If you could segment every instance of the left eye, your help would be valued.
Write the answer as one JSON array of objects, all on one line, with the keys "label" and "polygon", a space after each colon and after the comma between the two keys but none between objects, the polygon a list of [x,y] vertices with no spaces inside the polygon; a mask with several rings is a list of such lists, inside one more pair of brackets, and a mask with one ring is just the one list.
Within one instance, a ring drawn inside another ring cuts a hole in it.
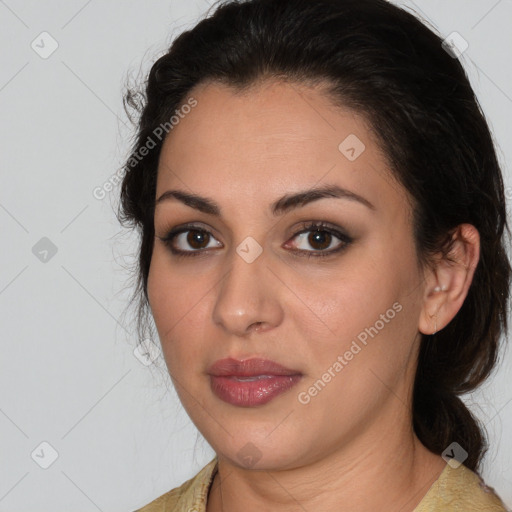
[{"label": "left eye", "polygon": [[332,249],[332,244],[335,240],[336,236],[334,236],[331,232],[324,230],[309,230],[309,231],[300,233],[295,236],[299,241],[297,248],[303,250],[308,250],[307,245],[298,245],[301,244],[307,244],[315,250],[320,251]]},{"label": "left eye", "polygon": [[[343,233],[333,228],[328,228],[321,224],[311,224],[304,227],[304,229],[295,235],[292,239],[298,239],[298,251],[305,253],[310,253],[306,256],[325,256],[340,251],[351,243],[352,239]],[[308,245],[313,248],[313,252],[307,248]],[[334,241],[338,238],[338,244]]]}]

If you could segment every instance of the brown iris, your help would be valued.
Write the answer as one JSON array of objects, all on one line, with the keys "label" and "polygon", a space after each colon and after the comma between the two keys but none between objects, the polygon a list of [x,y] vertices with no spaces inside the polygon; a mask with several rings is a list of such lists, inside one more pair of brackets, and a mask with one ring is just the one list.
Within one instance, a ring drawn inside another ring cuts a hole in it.
[{"label": "brown iris", "polygon": [[187,237],[187,243],[195,249],[199,249],[203,248],[203,245],[206,241],[206,245],[208,245],[209,238],[209,234],[205,232],[195,230],[189,230]]},{"label": "brown iris", "polygon": [[[311,232],[308,236],[308,243],[316,249],[321,250],[326,248],[330,246],[331,240],[331,234],[325,231],[320,230],[316,230]],[[314,244],[320,244],[322,247],[318,247]]]}]

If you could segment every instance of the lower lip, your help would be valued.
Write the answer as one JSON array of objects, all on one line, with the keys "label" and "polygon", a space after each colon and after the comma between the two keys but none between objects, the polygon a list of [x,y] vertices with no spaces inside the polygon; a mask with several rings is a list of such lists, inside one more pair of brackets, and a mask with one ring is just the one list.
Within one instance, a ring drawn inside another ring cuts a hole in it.
[{"label": "lower lip", "polygon": [[210,376],[210,383],[213,393],[222,400],[230,404],[242,407],[251,407],[266,404],[280,394],[288,390],[300,381],[303,375],[272,375],[259,378],[256,380],[238,380],[238,378],[233,376]]}]

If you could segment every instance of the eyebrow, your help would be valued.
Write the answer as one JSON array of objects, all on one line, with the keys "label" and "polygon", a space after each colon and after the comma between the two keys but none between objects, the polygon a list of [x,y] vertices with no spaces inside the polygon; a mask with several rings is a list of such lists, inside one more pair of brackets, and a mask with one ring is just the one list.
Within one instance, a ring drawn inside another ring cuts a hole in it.
[{"label": "eyebrow", "polygon": [[[361,203],[371,210],[376,210],[375,206],[369,201],[363,197],[351,191],[336,185],[327,185],[327,186],[311,189],[292,194],[288,194],[283,196],[273,203],[270,207],[271,212],[275,216],[281,215],[295,208],[301,207],[314,201],[325,198],[335,198],[344,199]],[[221,216],[221,208],[214,200],[194,194],[179,190],[167,190],[157,199],[155,205],[171,200],[177,200],[192,208],[196,209],[204,213],[216,216]]]}]

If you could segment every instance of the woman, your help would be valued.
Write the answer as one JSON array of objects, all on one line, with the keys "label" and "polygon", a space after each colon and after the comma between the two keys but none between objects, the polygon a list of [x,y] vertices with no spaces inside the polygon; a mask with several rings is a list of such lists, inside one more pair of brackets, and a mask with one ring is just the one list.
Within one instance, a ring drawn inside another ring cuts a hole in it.
[{"label": "woman", "polygon": [[[462,67],[452,50],[412,15],[383,0],[252,0],[227,2],[206,19],[178,37],[149,73],[136,140],[122,185],[120,220],[141,230],[138,284],[141,332],[151,309],[169,372],[186,412],[217,454],[194,478],[143,507],[141,511],[342,510],[373,511],[506,510],[498,496],[479,479],[478,470],[486,445],[483,430],[458,396],[476,388],[490,373],[496,361],[501,333],[506,330],[511,267],[505,251],[506,209],[502,177],[487,124]],[[128,103],[137,104],[134,93],[127,94]]]}]

